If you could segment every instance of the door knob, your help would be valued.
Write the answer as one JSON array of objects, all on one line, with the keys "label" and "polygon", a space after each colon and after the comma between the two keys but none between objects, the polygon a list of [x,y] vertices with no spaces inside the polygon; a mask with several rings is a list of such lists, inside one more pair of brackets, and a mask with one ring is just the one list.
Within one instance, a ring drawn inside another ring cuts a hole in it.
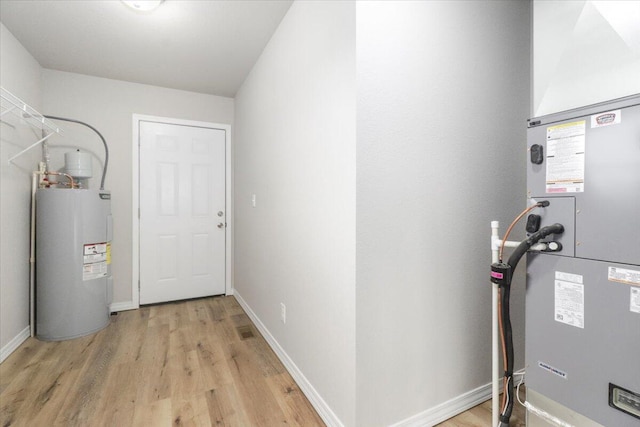
[{"label": "door knob", "polygon": [[224,223],[220,223],[216,226],[221,229],[224,227]]},{"label": "door knob", "polygon": [[222,217],[224,215],[223,211],[220,211],[216,214],[220,217]]}]

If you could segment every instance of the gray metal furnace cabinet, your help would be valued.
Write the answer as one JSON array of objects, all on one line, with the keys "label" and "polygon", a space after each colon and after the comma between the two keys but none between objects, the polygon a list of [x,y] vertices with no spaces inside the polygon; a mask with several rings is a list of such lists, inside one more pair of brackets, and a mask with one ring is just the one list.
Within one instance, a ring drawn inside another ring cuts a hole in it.
[{"label": "gray metal furnace cabinet", "polygon": [[[566,230],[562,236],[551,236],[548,240],[562,241],[562,250],[556,253],[529,253],[527,259],[525,356],[526,368],[527,399],[533,405],[576,426],[639,427],[640,421],[640,95],[530,120],[527,141],[527,196],[534,201],[549,200],[551,205],[532,212],[542,216],[542,226],[560,222]],[[529,411],[527,418],[529,427],[550,425]]]}]

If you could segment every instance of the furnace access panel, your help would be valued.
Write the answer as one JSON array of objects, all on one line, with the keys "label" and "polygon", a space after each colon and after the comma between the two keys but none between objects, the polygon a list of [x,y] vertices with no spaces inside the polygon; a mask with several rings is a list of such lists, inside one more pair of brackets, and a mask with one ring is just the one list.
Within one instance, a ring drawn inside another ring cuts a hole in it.
[{"label": "furnace access panel", "polygon": [[[566,229],[563,235],[547,238],[562,243],[561,251],[549,253],[528,254],[526,304],[526,381],[528,390],[560,405],[548,410],[551,414],[569,422],[583,416],[603,426],[636,427],[640,425],[640,96],[636,96],[530,120],[527,141],[527,196],[535,201],[548,200],[550,205],[531,212],[541,216],[541,226],[562,223]],[[529,414],[530,425],[539,425]]]}]

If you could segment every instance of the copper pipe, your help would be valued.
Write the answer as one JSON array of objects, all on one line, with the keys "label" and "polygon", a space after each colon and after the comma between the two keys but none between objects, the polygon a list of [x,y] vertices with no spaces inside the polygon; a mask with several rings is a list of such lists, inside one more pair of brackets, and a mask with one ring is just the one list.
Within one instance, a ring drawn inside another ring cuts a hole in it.
[{"label": "copper pipe", "polygon": [[503,258],[504,247],[510,233],[517,222],[525,215],[529,212],[537,207],[541,206],[540,202],[533,205],[527,208],[516,217],[510,225],[507,230],[502,240],[499,251],[499,262],[502,262]]},{"label": "copper pipe", "polygon": [[72,176],[68,174],[60,172],[49,171],[46,171],[45,170],[44,175],[48,175],[65,176],[70,182],[70,187],[71,189],[76,188],[76,185],[74,180]]}]

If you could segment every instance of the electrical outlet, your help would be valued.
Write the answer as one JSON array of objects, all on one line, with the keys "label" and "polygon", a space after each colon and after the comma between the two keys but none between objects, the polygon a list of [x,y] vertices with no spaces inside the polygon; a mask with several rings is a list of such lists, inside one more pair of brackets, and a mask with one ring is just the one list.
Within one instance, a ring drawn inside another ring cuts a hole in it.
[{"label": "electrical outlet", "polygon": [[281,320],[283,324],[286,324],[286,307],[284,303],[280,303],[281,309]]},{"label": "electrical outlet", "polygon": [[252,194],[251,203],[252,203],[252,207],[255,208],[256,206],[256,195],[254,194]]}]

